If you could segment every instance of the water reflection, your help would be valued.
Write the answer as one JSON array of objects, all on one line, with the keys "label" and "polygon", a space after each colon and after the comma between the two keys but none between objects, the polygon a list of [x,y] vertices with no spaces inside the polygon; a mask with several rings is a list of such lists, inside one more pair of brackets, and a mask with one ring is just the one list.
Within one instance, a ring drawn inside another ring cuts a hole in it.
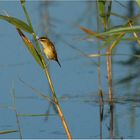
[{"label": "water reflection", "polygon": [[104,113],[104,103],[102,90],[100,90],[100,91],[99,95],[100,93],[99,98],[100,96],[99,101],[100,105],[99,105],[100,119],[100,139],[102,139],[102,127],[103,123],[102,125]]}]

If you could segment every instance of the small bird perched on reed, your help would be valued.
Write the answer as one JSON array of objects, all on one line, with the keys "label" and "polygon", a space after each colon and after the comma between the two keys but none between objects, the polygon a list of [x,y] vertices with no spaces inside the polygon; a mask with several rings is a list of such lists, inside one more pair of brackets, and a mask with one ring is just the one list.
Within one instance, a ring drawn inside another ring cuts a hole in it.
[{"label": "small bird perched on reed", "polygon": [[54,44],[46,37],[39,37],[41,38],[37,38],[40,42],[44,49],[44,52],[46,56],[49,60],[53,60],[57,61],[57,62],[61,68],[61,65],[58,59],[56,50],[55,49]]}]

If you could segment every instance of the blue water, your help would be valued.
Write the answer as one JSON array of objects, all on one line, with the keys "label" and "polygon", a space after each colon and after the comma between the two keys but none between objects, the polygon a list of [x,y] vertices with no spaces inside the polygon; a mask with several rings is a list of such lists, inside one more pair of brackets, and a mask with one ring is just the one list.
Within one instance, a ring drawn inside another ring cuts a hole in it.
[{"label": "blue water", "polygon": [[[85,34],[80,30],[78,26],[81,25],[96,31],[97,27],[96,18],[96,6],[95,2],[88,3],[85,1],[78,2],[72,1],[50,2],[47,7],[42,1],[37,1],[31,2],[27,1],[26,6],[34,28],[38,36],[42,36],[47,33],[49,37],[55,44],[62,67],[60,68],[56,62],[51,62],[49,66],[52,79],[61,107],[73,138],[100,138],[100,115],[99,108],[98,85],[98,77],[96,64],[97,60],[96,58],[88,58],[82,55],[82,54],[79,50],[87,54],[97,53],[97,41],[91,42],[84,41]],[[13,87],[15,89],[16,97],[16,109],[19,114],[42,114],[49,112],[49,117],[19,117],[21,130],[23,138],[67,138],[59,117],[50,104],[49,101],[42,98],[36,94],[32,89],[28,87],[19,80],[19,77],[28,84],[46,95],[50,96],[51,93],[44,73],[26,49],[24,44],[13,26],[4,21],[0,20],[0,39],[1,45],[0,58],[0,87],[1,91],[0,98],[0,112],[1,116],[0,123],[0,131],[13,130],[17,130],[16,116],[14,111],[11,108],[13,104],[12,91]],[[113,72],[114,94],[115,101],[114,106],[114,138],[140,138],[139,130],[140,128],[140,116],[139,101],[140,97],[139,92],[139,84],[137,79],[127,84],[116,85],[115,82],[119,79],[134,71],[133,67],[118,65],[117,61],[125,61],[130,58],[127,56],[114,56]],[[101,82],[105,99],[104,114],[104,118],[102,124],[102,138],[110,138],[110,117],[108,101],[108,88],[105,57],[101,57]],[[26,21],[20,2],[0,1],[0,13],[5,15],[6,14],[20,19]],[[132,44],[123,42],[117,46],[116,53],[122,53],[131,54]],[[113,2],[113,11],[122,14],[127,15],[127,10],[116,3]],[[0,138],[19,138],[19,132],[0,135]],[[121,20],[112,16],[112,26],[123,24],[125,20]],[[47,21],[42,17],[43,13],[48,19]],[[25,33],[31,40],[32,36],[27,33]],[[126,6],[129,2],[122,2]],[[43,28],[47,26],[47,30]],[[102,53],[105,52],[103,48]]]}]

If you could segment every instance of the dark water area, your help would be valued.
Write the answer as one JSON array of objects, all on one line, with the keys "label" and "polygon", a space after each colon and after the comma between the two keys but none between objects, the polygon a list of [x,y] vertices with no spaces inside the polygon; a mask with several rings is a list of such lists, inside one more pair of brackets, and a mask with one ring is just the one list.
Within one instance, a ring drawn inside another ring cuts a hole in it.
[{"label": "dark water area", "polygon": [[[97,41],[95,40],[89,41],[85,40],[85,33],[80,30],[79,26],[83,26],[96,32],[97,30],[96,5],[96,1],[47,1],[27,1],[26,6],[35,31],[38,36],[42,36],[47,35],[54,42],[62,68],[56,62],[52,61],[49,64],[49,68],[54,86],[63,112],[73,138],[93,139],[106,138],[119,138],[140,138],[139,128],[140,130],[140,89],[139,82],[140,78],[139,73],[139,58],[132,55],[136,54],[139,55],[140,53],[139,45],[135,42],[122,42],[118,44],[115,50],[116,55],[113,56],[113,108],[110,109],[108,95],[108,85],[106,65],[106,56],[101,56],[101,84],[103,92],[104,102],[104,106],[100,106],[98,87],[99,89],[98,81],[97,58],[89,58],[84,55],[97,54],[98,50]],[[0,39],[1,45],[0,58],[0,87],[1,91],[0,98],[0,131],[13,130],[17,130],[18,128],[15,111],[12,109],[13,103],[13,98],[12,96],[13,90],[16,95],[16,112],[22,116],[18,116],[22,137],[28,139],[32,138],[45,139],[57,138],[62,139],[67,138],[62,124],[55,107],[47,100],[38,95],[39,92],[51,97],[51,91],[49,88],[47,79],[44,73],[27,50],[24,44],[13,26],[4,21],[0,20]],[[9,15],[27,21],[19,1],[0,1],[0,11],[2,15],[8,14]],[[139,9],[135,2],[125,1],[120,1],[125,7],[116,2],[113,1],[112,8],[112,12],[125,16],[131,17],[139,13]],[[117,17],[111,16],[111,27],[123,24],[128,22]],[[0,135],[0,139],[19,138],[19,132],[12,132],[14,133],[2,134]],[[32,38],[27,32],[25,34],[32,40]],[[101,53],[105,53],[105,48],[101,49]],[[29,116],[30,114],[39,115],[41,116]],[[42,115],[44,114],[49,114],[46,116]]]}]

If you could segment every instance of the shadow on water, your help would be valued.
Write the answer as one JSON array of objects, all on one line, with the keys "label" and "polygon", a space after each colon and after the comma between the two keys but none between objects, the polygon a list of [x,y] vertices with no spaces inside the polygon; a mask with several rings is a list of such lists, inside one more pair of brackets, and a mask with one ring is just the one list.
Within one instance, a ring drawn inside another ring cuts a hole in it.
[{"label": "shadow on water", "polygon": [[[108,134],[109,135],[105,138],[121,138],[121,139],[125,138],[126,136],[118,132],[122,131],[123,128],[119,128],[118,126],[122,125],[118,123],[118,120],[124,121],[124,122],[130,124],[130,129],[131,133],[128,137],[127,135],[128,138],[132,138],[135,136],[133,136],[135,132],[134,131],[136,126],[135,121],[137,120],[135,119],[140,117],[139,114],[140,116],[139,112],[135,111],[140,107],[140,96],[139,94],[135,94],[135,96],[131,94],[131,95],[127,93],[127,95],[114,97],[113,100],[113,104],[110,104],[108,98],[108,96],[105,96],[105,93],[103,100],[97,96],[98,95],[93,93],[89,94],[86,94],[82,96],[80,95],[71,96],[71,94],[60,97],[60,100],[63,102],[67,102],[67,101],[87,104],[93,107],[95,106],[99,108],[99,115],[100,119],[99,123],[100,135],[96,137],[100,138],[98,137],[102,138],[100,139],[104,138],[104,132],[106,131]],[[130,118],[128,121],[125,122],[125,120],[125,116],[130,117]],[[121,108],[125,108],[126,110],[121,111]]]}]

